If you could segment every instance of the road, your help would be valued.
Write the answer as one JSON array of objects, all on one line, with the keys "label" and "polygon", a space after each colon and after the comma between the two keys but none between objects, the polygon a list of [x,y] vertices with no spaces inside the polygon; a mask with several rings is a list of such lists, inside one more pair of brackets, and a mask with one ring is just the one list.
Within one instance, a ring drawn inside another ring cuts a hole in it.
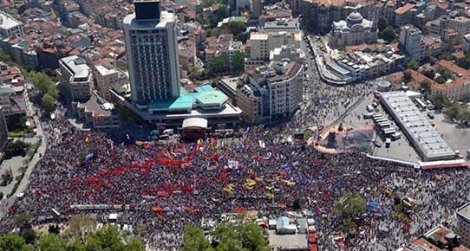
[{"label": "road", "polygon": [[306,53],[304,66],[306,66],[305,73],[303,101],[290,124],[295,128],[303,128],[315,126],[327,126],[336,121],[345,114],[352,105],[362,98],[373,91],[374,86],[371,82],[366,82],[352,85],[336,86],[328,84],[321,80],[314,57],[305,40],[302,40],[301,49]]},{"label": "road", "polygon": [[44,133],[41,122],[39,120],[38,116],[34,116],[34,119],[37,126],[37,136],[41,138],[41,143],[36,153],[31,160],[28,165],[22,180],[21,180],[19,185],[14,195],[8,198],[4,199],[0,205],[0,220],[2,220],[4,216],[8,213],[8,211],[14,204],[18,198],[17,195],[25,192],[27,188],[29,183],[29,179],[34,168],[38,162],[45,153],[47,146],[47,138]]}]

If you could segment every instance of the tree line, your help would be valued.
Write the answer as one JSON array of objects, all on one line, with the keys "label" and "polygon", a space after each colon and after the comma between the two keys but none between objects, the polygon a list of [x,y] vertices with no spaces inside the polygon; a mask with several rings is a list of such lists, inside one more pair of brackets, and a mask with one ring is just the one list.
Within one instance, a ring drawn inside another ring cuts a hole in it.
[{"label": "tree line", "polygon": [[72,217],[69,221],[66,228],[62,230],[56,225],[49,225],[48,229],[44,231],[35,231],[31,225],[32,217],[27,214],[21,214],[17,216],[15,223],[19,230],[18,232],[5,234],[0,236],[0,251],[74,251],[146,251],[145,246],[141,240],[129,232],[123,231],[113,225],[106,225],[99,229],[96,220],[83,215],[77,215]]}]

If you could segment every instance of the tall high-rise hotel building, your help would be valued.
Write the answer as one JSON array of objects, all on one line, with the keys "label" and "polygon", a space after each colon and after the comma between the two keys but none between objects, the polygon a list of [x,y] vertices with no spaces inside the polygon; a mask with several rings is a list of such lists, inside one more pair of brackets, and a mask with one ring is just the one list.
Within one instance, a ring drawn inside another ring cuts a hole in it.
[{"label": "tall high-rise hotel building", "polygon": [[173,13],[166,11],[160,11],[160,5],[159,1],[153,0],[134,0],[135,12],[136,13],[126,16],[123,22],[124,26],[127,56],[131,87],[132,99],[132,103],[142,108],[148,107],[153,102],[175,99],[179,97],[180,93],[180,73],[178,59],[176,32],[176,18]]}]

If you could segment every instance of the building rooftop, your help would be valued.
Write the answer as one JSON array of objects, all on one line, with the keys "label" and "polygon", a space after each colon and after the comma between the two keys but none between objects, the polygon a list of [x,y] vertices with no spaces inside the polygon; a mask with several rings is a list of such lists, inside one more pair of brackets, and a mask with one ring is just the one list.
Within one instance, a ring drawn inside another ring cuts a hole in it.
[{"label": "building rooftop", "polygon": [[382,100],[394,116],[396,121],[405,132],[411,137],[410,140],[418,147],[417,151],[424,160],[435,160],[454,159],[455,153],[436,130],[435,128],[431,126],[430,122],[419,110],[409,97],[403,92],[385,92],[381,94]]},{"label": "building rooftop", "polygon": [[470,203],[468,203],[458,209],[457,210],[457,216],[462,218],[466,220],[469,224],[470,222]]},{"label": "building rooftop", "polygon": [[451,71],[459,77],[470,77],[470,71],[467,70],[459,66],[451,61],[445,60],[441,60],[437,63],[441,66]]},{"label": "building rooftop", "polygon": [[294,61],[286,60],[288,61],[272,61],[268,67],[260,67],[257,71],[267,80],[272,83],[277,82],[283,81],[292,78],[302,70],[302,65]]},{"label": "building rooftop", "polygon": [[78,108],[84,108],[86,113],[87,112],[91,112],[93,116],[109,116],[114,112],[116,112],[114,105],[108,102],[104,99],[100,97],[95,93],[92,93],[90,99],[85,102],[81,103],[79,102],[77,105]]},{"label": "building rooftop", "polygon": [[96,70],[100,75],[104,76],[116,73],[117,72],[116,69],[112,68],[109,68],[103,65],[95,65]]},{"label": "building rooftop", "polygon": [[225,104],[228,98],[225,94],[220,91],[216,90],[210,85],[206,84],[201,86],[196,87],[193,91],[190,92],[184,91],[182,95],[175,99],[163,101],[154,102],[150,105],[149,110],[158,111],[189,111],[194,108],[200,107],[203,109],[207,106],[217,105],[221,107]]},{"label": "building rooftop", "polygon": [[410,3],[408,3],[403,6],[395,10],[395,12],[397,15],[401,15],[404,14],[409,11],[414,7],[414,5]]},{"label": "building rooftop", "polygon": [[283,19],[278,19],[274,21],[266,22],[265,21],[264,26],[263,28],[266,30],[298,30],[299,28],[299,23],[297,19],[291,19],[281,18]]},{"label": "building rooftop", "polygon": [[200,118],[194,117],[192,118],[188,118],[183,121],[182,126],[183,129],[194,127],[203,128],[205,128],[205,130],[208,126],[208,120],[203,118]]},{"label": "building rooftop", "polygon": [[205,92],[201,94],[196,98],[196,102],[203,105],[208,104],[221,104],[225,103],[228,99],[228,97],[220,91],[212,91],[208,92]]},{"label": "building rooftop", "polygon": [[268,230],[269,238],[269,243],[270,247],[274,248],[274,250],[280,249],[281,250],[303,250],[308,248],[308,243],[307,234],[292,234],[278,235],[275,230]]},{"label": "building rooftop", "polygon": [[22,23],[18,21],[6,13],[1,11],[0,12],[0,29],[9,29],[13,28],[22,24]]},{"label": "building rooftop", "polygon": [[457,241],[458,237],[453,231],[441,225],[436,227],[435,227],[427,232],[421,237],[404,247],[397,250],[398,251],[444,251],[448,250],[457,251],[470,251],[468,248],[462,245]]},{"label": "building rooftop", "polygon": [[165,28],[168,22],[176,22],[176,18],[175,14],[167,11],[161,11],[160,18],[161,19],[149,20],[137,20],[135,14],[136,13],[132,14],[126,16],[123,21],[124,26],[125,25],[130,26],[134,29],[139,29],[139,28],[143,29],[158,28]]},{"label": "building rooftop", "polygon": [[189,110],[192,108],[193,104],[193,98],[189,95],[184,95],[174,99],[162,101],[154,102],[153,101],[150,105],[149,110],[158,111],[176,111]]},{"label": "building rooftop", "polygon": [[90,74],[90,69],[86,63],[85,60],[75,55],[71,56],[60,59],[60,61],[68,70],[72,72],[73,76],[76,78],[87,78]]}]

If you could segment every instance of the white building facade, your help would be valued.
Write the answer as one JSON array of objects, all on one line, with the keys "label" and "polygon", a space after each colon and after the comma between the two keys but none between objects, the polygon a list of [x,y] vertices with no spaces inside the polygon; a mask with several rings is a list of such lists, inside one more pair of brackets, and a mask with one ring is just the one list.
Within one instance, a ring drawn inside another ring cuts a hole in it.
[{"label": "white building facade", "polygon": [[88,99],[91,95],[91,88],[93,83],[93,79],[91,70],[86,63],[84,59],[74,55],[74,56],[65,57],[59,60],[59,69],[58,73],[60,78],[60,82],[65,85],[67,91],[67,95],[73,101]]},{"label": "white building facade", "polygon": [[273,121],[287,119],[295,112],[302,100],[304,76],[304,69],[301,63],[287,59],[279,61],[272,61],[269,65],[260,67],[256,71],[250,75],[246,84],[237,90],[237,103],[242,110],[242,118],[251,123],[260,123],[268,121]]},{"label": "white building facade", "polygon": [[14,35],[21,37],[23,36],[23,24],[12,17],[6,13],[0,11],[0,38],[7,38]]},{"label": "white building facade", "polygon": [[276,48],[280,48],[284,45],[290,45],[296,48],[300,48],[300,44],[302,39],[302,33],[299,31],[291,32],[287,32],[284,31],[280,32],[251,32],[249,42],[250,47],[249,52],[248,64],[261,64],[269,60],[270,56],[270,52]]},{"label": "white building facade", "polygon": [[154,1],[136,0],[134,3],[136,12],[125,17],[124,22],[125,39],[132,96],[132,103],[141,108],[145,108],[153,101],[167,100],[179,97],[180,93],[180,73],[177,48],[177,36],[176,15],[167,11],[160,11],[159,1]]},{"label": "white building facade", "polygon": [[425,45],[422,36],[422,31],[417,28],[410,25],[405,25],[407,26],[402,27],[400,33],[399,42],[400,40],[400,45],[406,52],[412,60],[420,61],[424,59],[425,55]]},{"label": "white building facade", "polygon": [[111,89],[114,84],[124,84],[127,80],[127,76],[122,72],[115,68],[105,65],[95,65],[94,68],[93,74],[95,81],[95,86],[98,94],[106,99],[110,99],[110,94],[109,90]]}]

